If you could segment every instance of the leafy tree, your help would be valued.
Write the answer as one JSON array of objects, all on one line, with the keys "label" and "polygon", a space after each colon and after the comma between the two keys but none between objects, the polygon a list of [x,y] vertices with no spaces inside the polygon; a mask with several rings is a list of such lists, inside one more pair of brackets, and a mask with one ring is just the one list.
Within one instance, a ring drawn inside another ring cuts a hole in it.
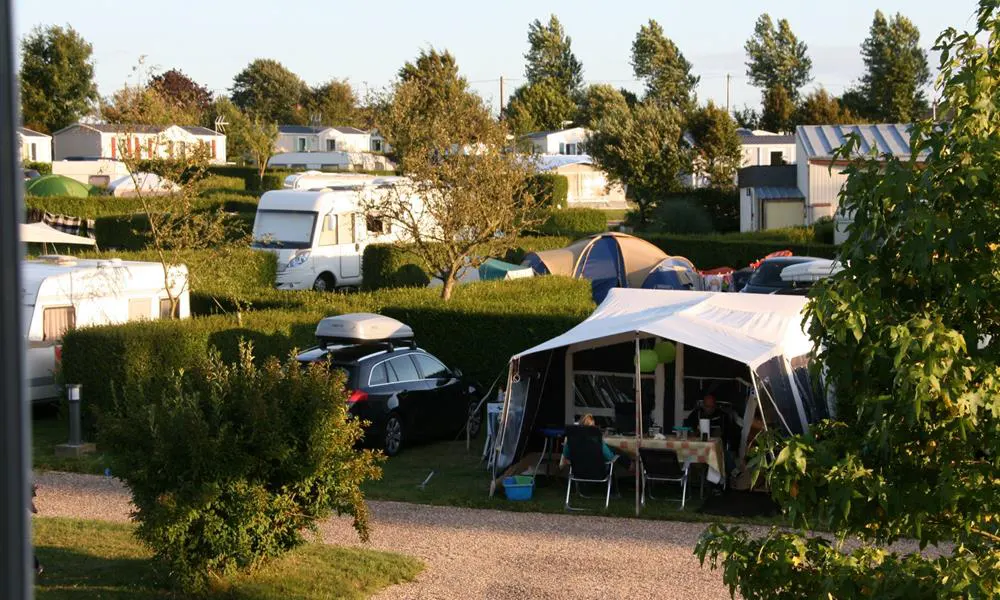
[{"label": "leafy tree", "polygon": [[193,125],[199,123],[197,119],[183,108],[171,102],[155,89],[144,85],[126,85],[114,92],[111,98],[102,101],[100,107],[101,117],[107,122],[117,124],[126,123],[132,126],[141,124],[159,126],[176,125]]},{"label": "leafy tree", "polygon": [[[465,268],[474,267],[483,256],[503,256],[506,250],[515,246],[521,229],[532,224],[534,201],[529,189],[530,163],[517,153],[506,152],[507,130],[493,118],[483,100],[469,89],[468,81],[460,75],[452,54],[431,49],[403,67],[386,109],[379,113],[376,125],[397,156],[401,168],[410,178],[410,183],[389,189],[384,197],[366,199],[371,209],[382,214],[404,234],[401,240],[443,281],[442,298],[446,301],[451,297],[457,278]],[[412,201],[414,194],[420,199],[416,206]]]},{"label": "leafy tree", "polygon": [[628,193],[638,206],[639,223],[644,226],[648,223],[652,208],[662,196],[681,189],[680,174],[691,167],[690,152],[680,145],[683,119],[679,111],[648,102],[642,102],[627,111],[614,111],[597,122],[595,131],[588,140],[588,152],[608,175],[610,180],[628,186]]},{"label": "leafy tree", "polygon": [[608,84],[592,84],[586,88],[582,96],[577,116],[577,121],[580,125],[593,129],[599,121],[614,112],[624,112],[629,110],[630,104],[621,91]]},{"label": "leafy tree", "polygon": [[303,105],[308,96],[308,87],[300,78],[274,59],[256,59],[234,77],[231,101],[245,113],[251,113],[265,120],[285,124],[306,124],[307,115]]},{"label": "leafy tree", "polygon": [[246,148],[249,156],[257,167],[260,185],[262,184],[269,160],[274,154],[279,132],[277,123],[266,120],[258,115],[239,117],[232,127],[232,136],[238,139],[238,144]]},{"label": "leafy tree", "polygon": [[197,83],[181,71],[177,69],[173,69],[154,76],[149,81],[149,88],[160,95],[163,99],[189,116],[177,124],[191,125],[200,123],[213,102],[213,94],[205,87]]},{"label": "leafy tree", "polygon": [[333,514],[349,514],[362,541],[369,537],[369,516],[361,488],[362,482],[380,477],[379,459],[372,451],[354,449],[362,434],[361,423],[348,415],[344,372],[316,362],[305,369],[292,355],[282,363],[273,358],[256,365],[251,347],[244,345],[238,361],[227,365],[217,355],[209,356],[201,366],[177,374],[175,384],[159,394],[140,389],[122,389],[113,410],[100,415],[99,439],[113,467],[131,491],[137,537],[151,548],[170,576],[189,591],[204,592],[214,578],[257,568],[304,542],[303,531],[315,530],[319,521]]},{"label": "leafy tree", "polygon": [[742,162],[742,147],[736,124],[724,108],[720,107],[709,101],[707,105],[696,110],[688,119],[688,129],[695,142],[694,155],[695,166],[707,175],[713,187],[732,188],[735,184],[736,172]]},{"label": "leafy tree", "polygon": [[694,109],[696,102],[695,90],[700,78],[691,73],[692,64],[687,61],[674,42],[665,36],[662,27],[654,20],[650,19],[648,23],[642,26],[633,41],[631,62],[636,78],[644,81],[646,94],[644,100],[679,109],[685,114]]},{"label": "leafy tree", "polygon": [[75,122],[88,113],[93,103],[100,99],[93,80],[94,64],[92,57],[92,46],[71,27],[50,26],[46,28],[37,27],[21,40],[21,56],[20,87],[23,122],[27,127],[42,132],[54,132]]},{"label": "leafy tree", "polygon": [[764,101],[759,124],[762,129],[777,132],[786,132],[794,130],[796,109],[794,101],[784,87],[777,86],[767,90],[764,95]]},{"label": "leafy tree", "polygon": [[310,115],[318,114],[323,125],[338,126],[355,125],[357,121],[357,98],[353,89],[347,81],[337,80],[331,80],[310,90],[308,108]]},{"label": "leafy tree", "polygon": [[748,129],[755,130],[760,128],[760,114],[752,107],[746,105],[741,109],[735,109],[734,112],[733,117],[739,127]]},{"label": "leafy tree", "polygon": [[787,20],[781,18],[776,29],[770,16],[766,12],[757,19],[753,36],[744,44],[747,55],[747,75],[754,86],[767,90],[777,87],[784,88],[793,103],[798,97],[799,89],[811,80],[810,74],[812,62],[807,53],[807,46],[795,36]]},{"label": "leafy tree", "polygon": [[556,82],[563,93],[569,96],[575,95],[582,86],[583,78],[582,64],[572,52],[571,39],[565,32],[558,18],[553,14],[546,25],[537,19],[530,24],[528,34],[529,50],[524,56],[526,61],[525,74],[529,84],[535,84],[547,80]]},{"label": "leafy tree", "polygon": [[866,70],[860,82],[858,92],[863,101],[859,107],[863,116],[877,122],[907,123],[924,115],[928,107],[924,89],[930,79],[926,53],[920,45],[919,29],[907,18],[898,13],[888,21],[881,11],[876,11],[868,36],[860,47]]},{"label": "leafy tree", "polygon": [[515,92],[505,110],[505,116],[512,130],[519,135],[535,131],[561,129],[565,121],[572,121],[578,109],[573,99],[563,92],[558,82],[551,80],[541,80],[519,87]]},{"label": "leafy tree", "polygon": [[824,88],[820,87],[804,97],[798,107],[795,120],[798,125],[828,125],[857,124],[859,120],[841,101],[827,92]]},{"label": "leafy tree", "polygon": [[[996,275],[1000,237],[1000,182],[990,175],[1000,169],[1000,114],[993,108],[1000,89],[1000,6],[996,0],[981,1],[975,33],[944,32],[934,48],[941,53],[941,94],[953,118],[946,122],[917,121],[911,131],[912,155],[927,158],[871,157],[853,162],[839,202],[855,219],[839,255],[846,269],[815,288],[808,308],[809,328],[836,409],[834,418],[813,426],[809,433],[785,438],[765,436],[754,453],[774,497],[797,529],[754,536],[738,528],[711,526],[696,546],[701,559],[721,568],[732,592],[747,598],[994,598],[1000,591],[1000,499],[996,482],[1000,467],[1000,283]],[[937,546],[933,554],[903,554],[891,544],[908,538]],[[861,141],[854,137],[838,154],[844,159],[857,158]],[[833,539],[809,533],[814,527],[832,532]]]}]

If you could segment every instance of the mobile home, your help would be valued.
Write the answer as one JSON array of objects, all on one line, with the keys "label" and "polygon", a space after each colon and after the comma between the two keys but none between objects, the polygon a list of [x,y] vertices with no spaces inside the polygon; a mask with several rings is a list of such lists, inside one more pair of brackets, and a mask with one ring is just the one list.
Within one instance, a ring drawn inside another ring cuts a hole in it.
[{"label": "mobile home", "polygon": [[[33,403],[58,396],[55,374],[61,351],[61,341],[66,331],[73,328],[167,318],[187,318],[190,314],[186,267],[182,265],[169,267],[166,277],[161,263],[89,259],[79,259],[61,256],[51,256],[22,262],[22,289],[23,325],[27,340],[27,364],[29,396]],[[168,283],[171,294],[167,293]]]},{"label": "mobile home", "polygon": [[405,178],[385,177],[357,181],[343,180],[335,185],[316,190],[276,190],[267,192],[261,197],[254,222],[252,248],[273,252],[277,257],[276,287],[280,289],[329,291],[339,287],[359,287],[362,281],[361,260],[365,247],[370,243],[392,243],[402,233],[386,219],[375,213],[366,214],[365,203],[396,186],[405,185]]}]

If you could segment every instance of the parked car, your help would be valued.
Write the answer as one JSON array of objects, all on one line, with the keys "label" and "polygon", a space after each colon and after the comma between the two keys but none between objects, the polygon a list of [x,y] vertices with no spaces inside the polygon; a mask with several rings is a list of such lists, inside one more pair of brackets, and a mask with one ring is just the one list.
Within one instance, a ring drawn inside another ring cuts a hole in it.
[{"label": "parked car", "polygon": [[23,179],[26,183],[41,176],[38,170],[32,169],[23,169]]},{"label": "parked car", "polygon": [[[479,385],[465,378],[460,370],[447,367],[441,360],[414,345],[411,332],[407,341],[404,336],[378,341],[335,336],[326,338],[328,342],[301,353],[297,359],[304,363],[329,360],[331,367],[342,369],[346,372],[350,414],[369,423],[365,427],[365,442],[382,447],[387,455],[394,456],[410,443],[438,439],[455,439],[468,423],[471,435],[476,436],[481,425],[481,411],[475,410],[483,394]],[[370,320],[395,321],[378,315],[366,315]],[[356,315],[345,315],[334,319],[352,318]]]},{"label": "parked car", "polygon": [[781,272],[787,266],[819,260],[815,257],[791,256],[770,258],[763,260],[755,270],[741,291],[747,293],[791,295],[806,295],[811,286],[811,282],[792,281],[786,281],[781,278]]}]

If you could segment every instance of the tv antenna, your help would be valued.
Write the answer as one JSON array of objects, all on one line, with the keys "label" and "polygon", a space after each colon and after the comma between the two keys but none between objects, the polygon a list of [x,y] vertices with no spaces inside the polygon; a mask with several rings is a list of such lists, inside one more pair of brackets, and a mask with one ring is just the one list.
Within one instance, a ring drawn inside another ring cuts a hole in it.
[{"label": "tv antenna", "polygon": [[219,133],[226,134],[225,128],[228,124],[224,116],[220,115],[215,118],[214,124],[215,133]]},{"label": "tv antenna", "polygon": [[314,127],[320,127],[322,124],[322,113],[312,113],[310,116],[310,125]]}]

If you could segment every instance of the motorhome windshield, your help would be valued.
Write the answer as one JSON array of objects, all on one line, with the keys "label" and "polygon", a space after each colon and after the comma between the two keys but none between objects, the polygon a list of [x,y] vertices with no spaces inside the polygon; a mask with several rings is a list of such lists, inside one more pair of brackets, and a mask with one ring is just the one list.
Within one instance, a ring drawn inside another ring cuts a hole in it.
[{"label": "motorhome windshield", "polygon": [[255,222],[253,234],[254,239],[253,247],[264,248],[279,248],[302,249],[311,247],[317,216],[317,212],[258,210]]}]

